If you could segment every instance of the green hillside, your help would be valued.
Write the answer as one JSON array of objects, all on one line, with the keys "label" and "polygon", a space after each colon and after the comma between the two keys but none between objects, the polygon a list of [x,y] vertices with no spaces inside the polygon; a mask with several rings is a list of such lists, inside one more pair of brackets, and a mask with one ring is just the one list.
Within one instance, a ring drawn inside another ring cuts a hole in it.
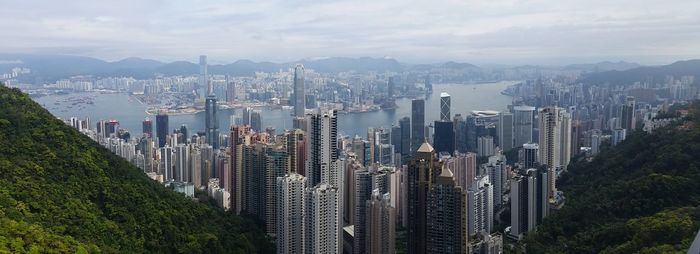
[{"label": "green hillside", "polygon": [[535,234],[531,234],[525,242],[528,253],[685,253],[700,225],[700,140],[700,102],[691,105],[688,117],[681,123],[661,129],[651,134],[636,132],[620,145],[604,150],[591,162],[574,162],[558,183],[568,199],[564,208],[546,219]]},{"label": "green hillside", "polygon": [[254,223],[189,199],[147,178],[140,170],[55,118],[51,114],[18,90],[6,88],[0,85],[0,253],[76,253],[243,253],[270,252],[274,249]]}]

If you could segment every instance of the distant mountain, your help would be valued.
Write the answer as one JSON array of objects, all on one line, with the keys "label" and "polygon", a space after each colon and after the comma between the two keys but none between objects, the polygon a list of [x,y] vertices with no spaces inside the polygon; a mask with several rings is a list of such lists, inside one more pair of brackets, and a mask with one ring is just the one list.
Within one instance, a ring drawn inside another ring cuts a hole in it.
[{"label": "distant mountain", "polygon": [[460,63],[449,61],[439,66],[441,67],[451,69],[475,69],[480,68],[477,66],[472,64],[466,63]]},{"label": "distant mountain", "polygon": [[625,85],[626,84],[631,84],[635,82],[648,80],[654,82],[663,82],[666,76],[672,75],[677,78],[687,75],[694,75],[697,84],[700,80],[700,60],[688,60],[686,61],[679,61],[669,65],[657,66],[648,66],[635,68],[623,71],[610,71],[586,74],[580,80],[581,82],[586,83],[598,84],[605,83]]},{"label": "distant mountain", "polygon": [[622,61],[616,62],[605,61],[593,64],[576,64],[568,65],[563,67],[564,70],[577,70],[585,72],[598,72],[611,71],[613,70],[622,71],[640,67],[642,66],[636,63],[631,63]]},{"label": "distant mountain", "polygon": [[313,69],[319,72],[325,72],[334,73],[346,71],[366,72],[371,71],[381,72],[390,71],[399,71],[403,70],[403,65],[396,60],[391,58],[377,58],[365,57],[357,58],[334,57],[315,60],[302,60],[301,63],[307,68]]},{"label": "distant mountain", "polygon": [[251,253],[274,252],[274,246],[268,242],[263,232],[251,221],[184,196],[148,178],[141,170],[61,121],[17,89],[9,89],[0,85],[0,171],[0,253]]},{"label": "distant mountain", "polygon": [[138,68],[151,69],[159,67],[165,65],[165,63],[159,61],[134,57],[130,57],[132,58],[128,58],[118,61],[109,63],[110,67],[114,68],[123,69],[129,69]]},{"label": "distant mountain", "polygon": [[557,182],[557,189],[562,190],[566,197],[566,203],[561,210],[554,212],[534,231],[529,234],[524,243],[528,253],[685,253],[700,225],[700,156],[700,102],[696,101],[690,108],[686,122],[672,125],[658,130],[651,134],[640,131],[629,134],[625,141],[614,147],[606,147],[591,161],[582,160],[571,163]]}]

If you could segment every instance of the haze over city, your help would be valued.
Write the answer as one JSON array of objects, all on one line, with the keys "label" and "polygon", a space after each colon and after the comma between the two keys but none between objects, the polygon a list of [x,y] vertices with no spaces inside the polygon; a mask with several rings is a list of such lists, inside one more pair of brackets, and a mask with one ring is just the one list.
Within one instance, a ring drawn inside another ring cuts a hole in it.
[{"label": "haze over city", "polygon": [[509,0],[487,1],[344,1],[93,1],[82,0],[66,2],[46,0],[36,1],[5,0],[0,11],[2,36],[1,53],[65,54],[87,56],[113,61],[129,57],[150,58],[163,61],[187,60],[195,63],[199,54],[209,55],[212,63],[225,63],[240,59],[259,61],[288,62],[308,58],[343,56],[348,57],[392,57],[407,63],[427,63],[453,61],[474,63],[478,65],[501,64],[564,64],[622,60],[647,64],[667,64],[674,61],[700,57],[700,1],[629,1],[580,0],[568,1],[529,1]]}]

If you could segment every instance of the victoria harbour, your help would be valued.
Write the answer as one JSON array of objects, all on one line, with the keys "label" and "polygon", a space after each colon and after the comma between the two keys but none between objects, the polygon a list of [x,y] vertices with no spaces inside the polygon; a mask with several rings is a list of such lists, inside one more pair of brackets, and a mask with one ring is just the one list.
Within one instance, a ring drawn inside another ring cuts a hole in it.
[{"label": "victoria harbour", "polygon": [[[137,135],[141,133],[141,123],[146,116],[155,119],[155,115],[149,115],[145,112],[147,106],[132,98],[127,93],[109,93],[88,92],[84,93],[74,93],[67,95],[52,95],[35,98],[37,102],[46,108],[57,117],[65,119],[72,117],[88,117],[94,121],[116,119],[120,124],[120,128],[124,128]],[[447,92],[453,96],[453,114],[466,114],[473,110],[490,110],[503,111],[511,101],[511,97],[501,94],[504,89],[518,81],[505,81],[493,83],[467,84],[435,84],[433,93],[426,97],[426,125],[439,118],[439,92]],[[341,114],[338,118],[339,132],[344,135],[365,135],[368,127],[382,127],[389,128],[402,117],[411,115],[411,99],[407,98],[396,99],[397,108],[370,112]],[[272,127],[279,131],[292,128],[292,110],[272,109],[265,107],[261,107],[263,127]],[[204,131],[204,111],[192,114],[170,115],[170,128],[177,128],[183,124],[194,131]],[[236,115],[241,116],[241,109],[221,109],[218,113],[219,126],[230,126],[231,116]],[[66,102],[72,98],[81,96],[92,97],[94,103],[84,104],[79,107]]]}]

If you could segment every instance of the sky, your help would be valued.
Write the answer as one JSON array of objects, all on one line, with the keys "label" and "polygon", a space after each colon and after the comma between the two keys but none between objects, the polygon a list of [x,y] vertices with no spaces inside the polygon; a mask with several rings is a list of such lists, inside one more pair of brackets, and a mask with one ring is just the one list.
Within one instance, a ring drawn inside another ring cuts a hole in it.
[{"label": "sky", "polygon": [[198,55],[208,55],[211,63],[223,63],[243,59],[258,61],[286,62],[307,58],[340,56],[349,57],[391,57],[405,63],[430,63],[453,61],[481,64],[559,64],[622,60],[648,64],[662,64],[685,59],[700,58],[700,1],[694,0],[442,0],[423,1],[411,0],[280,0],[262,1],[98,0],[0,0],[0,53],[64,54],[90,56],[111,61],[131,57],[149,58],[164,61],[186,60],[196,62]]}]

